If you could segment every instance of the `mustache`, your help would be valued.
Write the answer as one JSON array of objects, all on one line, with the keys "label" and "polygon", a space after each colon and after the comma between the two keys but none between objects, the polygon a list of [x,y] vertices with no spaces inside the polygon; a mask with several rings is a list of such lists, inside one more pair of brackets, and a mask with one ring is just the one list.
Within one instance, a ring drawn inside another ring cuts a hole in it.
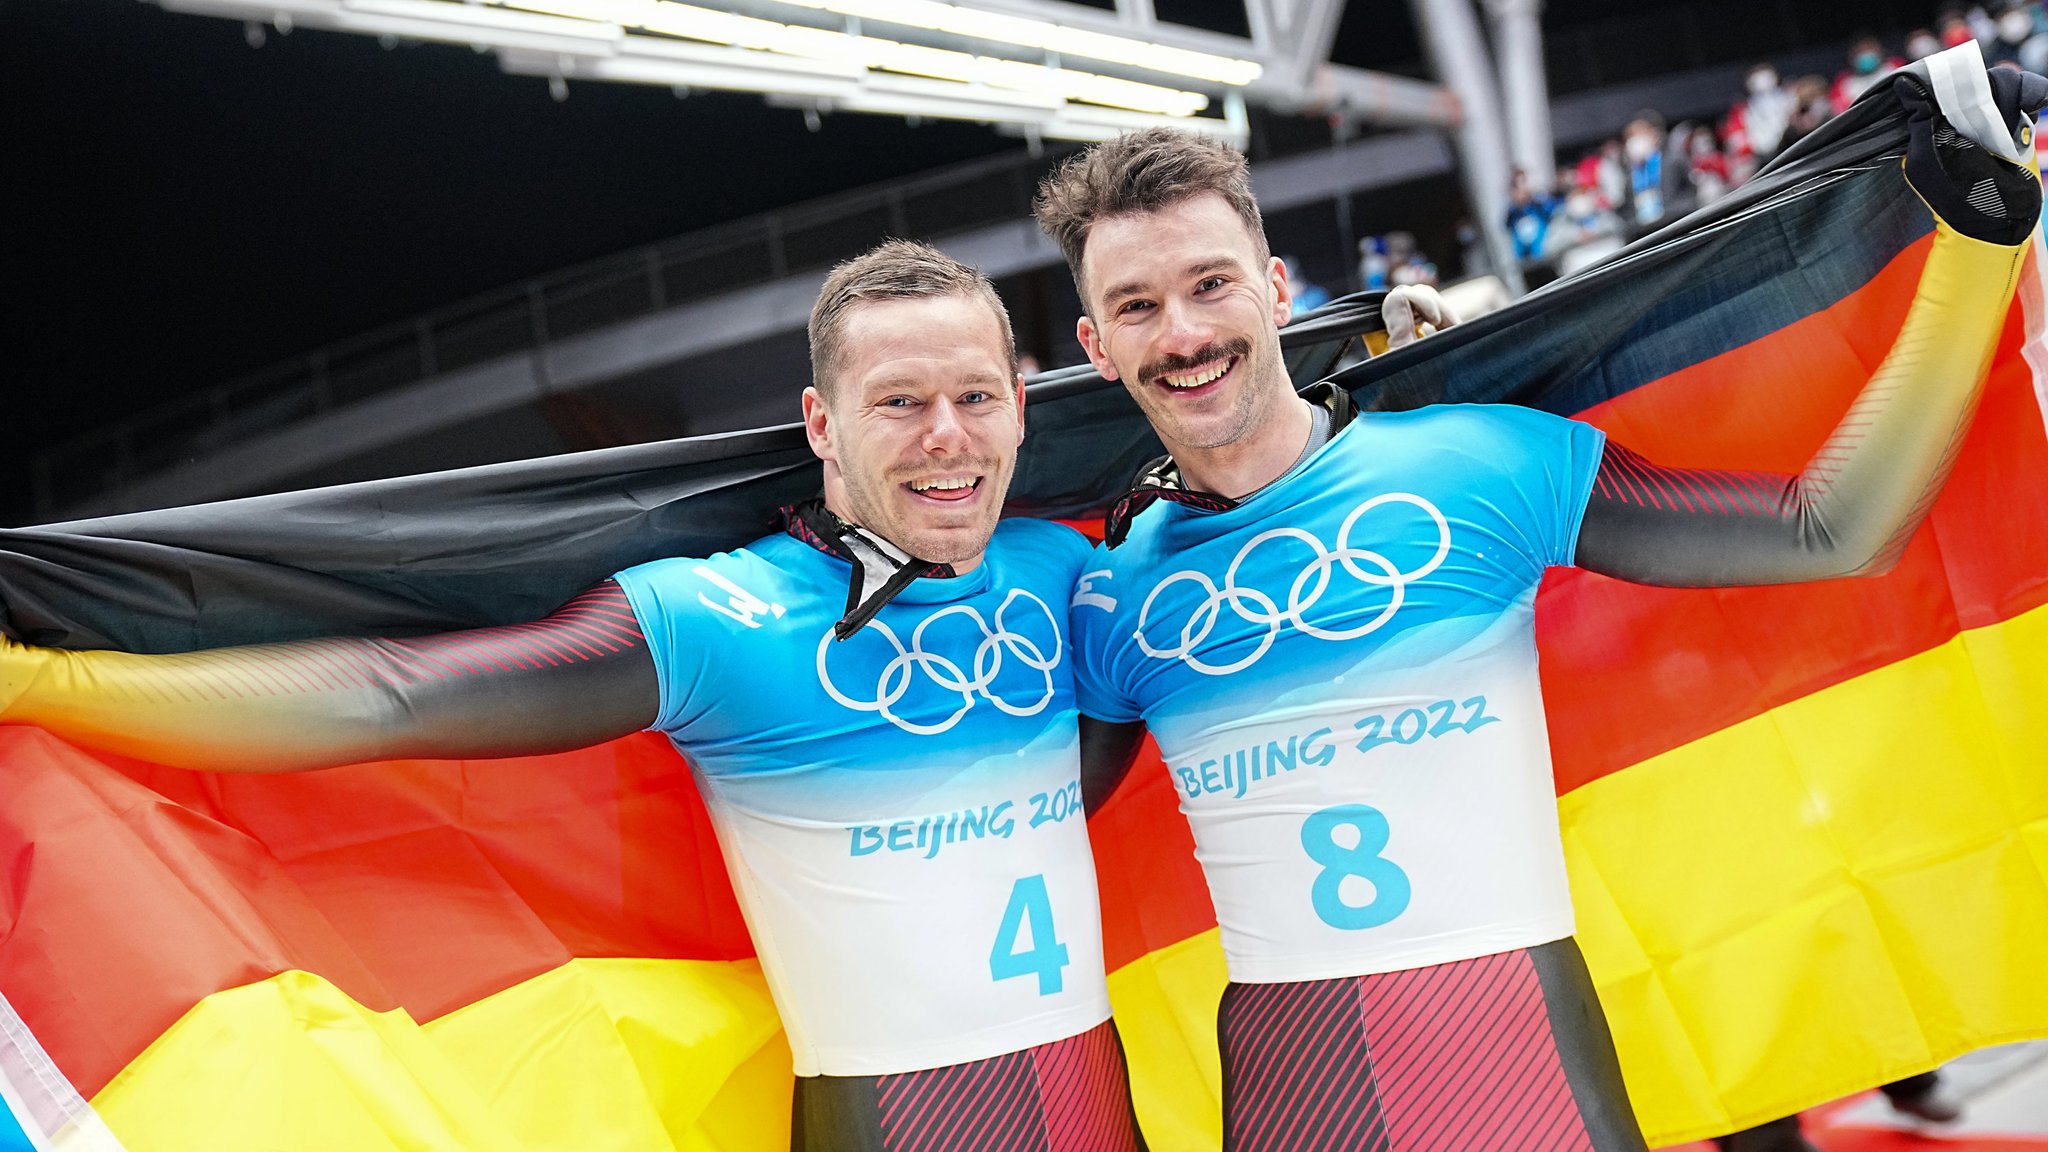
[{"label": "mustache", "polygon": [[1149,383],[1164,375],[1185,373],[1204,364],[1230,357],[1247,358],[1251,350],[1249,339],[1239,337],[1228,341],[1209,344],[1188,355],[1165,354],[1142,368],[1139,374],[1141,380]]},{"label": "mustache", "polygon": [[913,465],[900,466],[889,471],[889,479],[895,483],[906,483],[932,474],[936,471],[943,471],[950,474],[973,474],[986,479],[1000,474],[1003,465],[993,458],[962,458],[948,461],[943,469],[934,469],[929,462]]}]

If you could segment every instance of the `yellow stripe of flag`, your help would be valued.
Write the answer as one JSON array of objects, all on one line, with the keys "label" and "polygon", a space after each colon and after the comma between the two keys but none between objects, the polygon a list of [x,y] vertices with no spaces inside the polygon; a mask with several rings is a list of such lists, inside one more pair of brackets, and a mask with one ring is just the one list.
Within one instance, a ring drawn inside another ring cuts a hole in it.
[{"label": "yellow stripe of flag", "polygon": [[1635,1109],[1653,1146],[1768,1120],[2001,1040],[2048,1033],[2048,610],[1955,636],[1946,644],[1803,698],[1587,785],[1560,800],[1579,934],[1616,1036]]},{"label": "yellow stripe of flag", "polygon": [[403,1011],[371,1012],[319,977],[298,970],[204,998],[99,1093],[92,1103],[130,1152],[270,1152],[541,1152],[657,1152],[787,1152],[790,1078],[789,1056],[756,962],[579,959],[420,1027]]}]

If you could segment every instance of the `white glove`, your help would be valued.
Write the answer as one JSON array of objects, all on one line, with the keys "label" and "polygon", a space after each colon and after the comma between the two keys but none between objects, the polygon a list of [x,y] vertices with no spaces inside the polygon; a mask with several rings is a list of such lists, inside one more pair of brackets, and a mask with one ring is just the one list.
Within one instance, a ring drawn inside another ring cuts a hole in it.
[{"label": "white glove", "polygon": [[1458,319],[1447,303],[1435,288],[1422,285],[1402,285],[1390,290],[1382,303],[1382,317],[1387,332],[1389,349],[1397,349],[1457,323]]}]

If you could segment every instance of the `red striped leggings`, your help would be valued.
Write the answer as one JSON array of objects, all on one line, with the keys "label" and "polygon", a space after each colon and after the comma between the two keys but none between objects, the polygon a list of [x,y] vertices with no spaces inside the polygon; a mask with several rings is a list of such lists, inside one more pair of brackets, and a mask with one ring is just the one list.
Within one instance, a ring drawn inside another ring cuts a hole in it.
[{"label": "red striped leggings", "polygon": [[793,1103],[792,1152],[1144,1152],[1131,1105],[1124,1056],[1113,1024],[1106,1021],[1092,1030],[1066,1039],[970,1063],[878,1077],[799,1077]]},{"label": "red striped leggings", "polygon": [[1577,946],[1568,939],[1538,947],[1395,973],[1283,984],[1231,984],[1219,1010],[1227,1152],[1564,1152],[1640,1152],[1646,1147],[1630,1108],[1606,1025]]}]

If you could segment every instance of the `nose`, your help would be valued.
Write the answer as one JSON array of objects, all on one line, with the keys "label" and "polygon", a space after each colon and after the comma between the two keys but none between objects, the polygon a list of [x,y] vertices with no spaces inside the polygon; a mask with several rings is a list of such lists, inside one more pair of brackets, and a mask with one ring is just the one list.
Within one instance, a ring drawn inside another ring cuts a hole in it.
[{"label": "nose", "polygon": [[1164,311],[1163,351],[1178,353],[1191,352],[1211,342],[1215,333],[1205,313],[1197,307],[1194,301],[1183,299],[1170,299],[1162,306]]},{"label": "nose", "polygon": [[928,417],[922,439],[925,452],[933,454],[956,454],[965,450],[969,436],[960,411],[951,398],[939,396],[927,408]]}]

